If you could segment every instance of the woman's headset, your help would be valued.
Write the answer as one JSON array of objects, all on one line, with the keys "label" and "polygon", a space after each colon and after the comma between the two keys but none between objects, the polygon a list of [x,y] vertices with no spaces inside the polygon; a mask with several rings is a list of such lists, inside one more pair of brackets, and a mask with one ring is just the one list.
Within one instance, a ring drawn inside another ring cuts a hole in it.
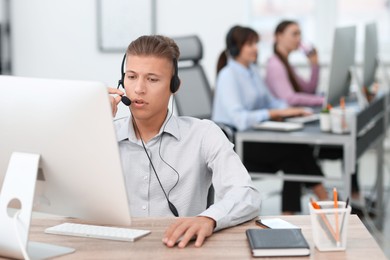
[{"label": "woman's headset", "polygon": [[238,47],[236,42],[234,38],[233,39],[233,34],[235,30],[239,28],[241,26],[233,26],[229,31],[226,38],[227,50],[228,48],[229,54],[233,57],[235,57],[239,55],[240,51],[239,47]]}]

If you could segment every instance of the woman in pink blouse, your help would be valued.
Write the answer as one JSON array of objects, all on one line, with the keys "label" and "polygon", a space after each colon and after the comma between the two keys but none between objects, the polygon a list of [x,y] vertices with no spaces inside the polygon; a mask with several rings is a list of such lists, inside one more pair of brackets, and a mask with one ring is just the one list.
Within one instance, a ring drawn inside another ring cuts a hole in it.
[{"label": "woman in pink blouse", "polygon": [[[299,76],[289,62],[288,59],[289,54],[302,46],[301,41],[301,32],[297,23],[293,21],[285,20],[276,27],[275,32],[274,55],[268,61],[266,71],[266,84],[275,97],[284,100],[291,106],[322,106],[324,101],[324,97],[315,94],[318,83],[319,73],[318,57],[315,49],[309,50],[303,49],[307,56],[310,64],[311,72],[311,76],[308,81]],[[342,157],[342,150],[338,147],[321,147],[318,158],[325,159],[338,159]],[[351,175],[352,187],[352,199],[360,199],[360,191],[357,174],[358,170],[358,164],[355,169],[356,174]]]},{"label": "woman in pink blouse", "polygon": [[308,81],[299,76],[289,62],[288,57],[291,52],[298,49],[301,45],[301,32],[297,23],[293,21],[283,21],[276,27],[275,34],[274,55],[268,60],[266,72],[266,84],[274,95],[275,96],[286,101],[290,106],[319,106],[323,105],[324,97],[315,94],[318,83],[319,75],[318,55],[315,49],[307,52],[307,56],[311,67],[311,76]]}]

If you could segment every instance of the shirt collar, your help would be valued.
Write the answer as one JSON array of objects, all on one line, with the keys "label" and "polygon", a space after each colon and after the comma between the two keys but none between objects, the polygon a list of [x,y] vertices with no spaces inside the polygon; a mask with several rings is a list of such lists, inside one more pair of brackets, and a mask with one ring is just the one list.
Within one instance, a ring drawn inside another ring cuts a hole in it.
[{"label": "shirt collar", "polygon": [[[132,116],[130,115],[130,116],[125,118],[119,119],[117,120],[124,120],[119,125],[116,131],[117,139],[118,142],[122,141],[127,139],[136,142],[137,140],[132,122]],[[161,135],[163,131],[171,135],[177,139],[179,141],[181,137],[179,129],[179,125],[177,116],[174,115],[169,111],[168,115],[165,120],[157,136]]]}]

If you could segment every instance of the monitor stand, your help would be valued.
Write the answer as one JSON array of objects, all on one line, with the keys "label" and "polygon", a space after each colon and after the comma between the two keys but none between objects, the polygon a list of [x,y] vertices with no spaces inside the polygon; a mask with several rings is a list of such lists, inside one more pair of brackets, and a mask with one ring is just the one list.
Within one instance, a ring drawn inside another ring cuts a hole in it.
[{"label": "monitor stand", "polygon": [[362,110],[368,106],[368,101],[365,93],[364,93],[362,85],[363,85],[362,81],[358,75],[357,69],[356,66],[351,66],[350,69],[350,73],[352,77],[352,81],[354,79],[356,84],[352,84],[352,92],[356,93],[356,97],[358,102],[359,109]]},{"label": "monitor stand", "polygon": [[[25,258],[25,252],[32,259],[43,259],[70,253],[76,250],[71,248],[42,243],[28,241],[29,230],[30,226],[38,169],[39,165],[40,155],[38,154],[14,152],[11,156],[6,174],[3,183],[0,200],[0,256],[21,259]],[[20,210],[13,214],[9,210],[13,203],[20,204]]]}]

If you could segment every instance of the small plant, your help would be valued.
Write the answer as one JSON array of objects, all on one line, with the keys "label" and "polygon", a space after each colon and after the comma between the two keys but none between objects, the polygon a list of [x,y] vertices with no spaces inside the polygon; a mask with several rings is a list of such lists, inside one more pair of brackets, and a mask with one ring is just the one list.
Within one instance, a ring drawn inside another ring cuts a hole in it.
[{"label": "small plant", "polygon": [[326,107],[321,110],[321,113],[329,113],[332,108],[332,107],[329,103]]}]

